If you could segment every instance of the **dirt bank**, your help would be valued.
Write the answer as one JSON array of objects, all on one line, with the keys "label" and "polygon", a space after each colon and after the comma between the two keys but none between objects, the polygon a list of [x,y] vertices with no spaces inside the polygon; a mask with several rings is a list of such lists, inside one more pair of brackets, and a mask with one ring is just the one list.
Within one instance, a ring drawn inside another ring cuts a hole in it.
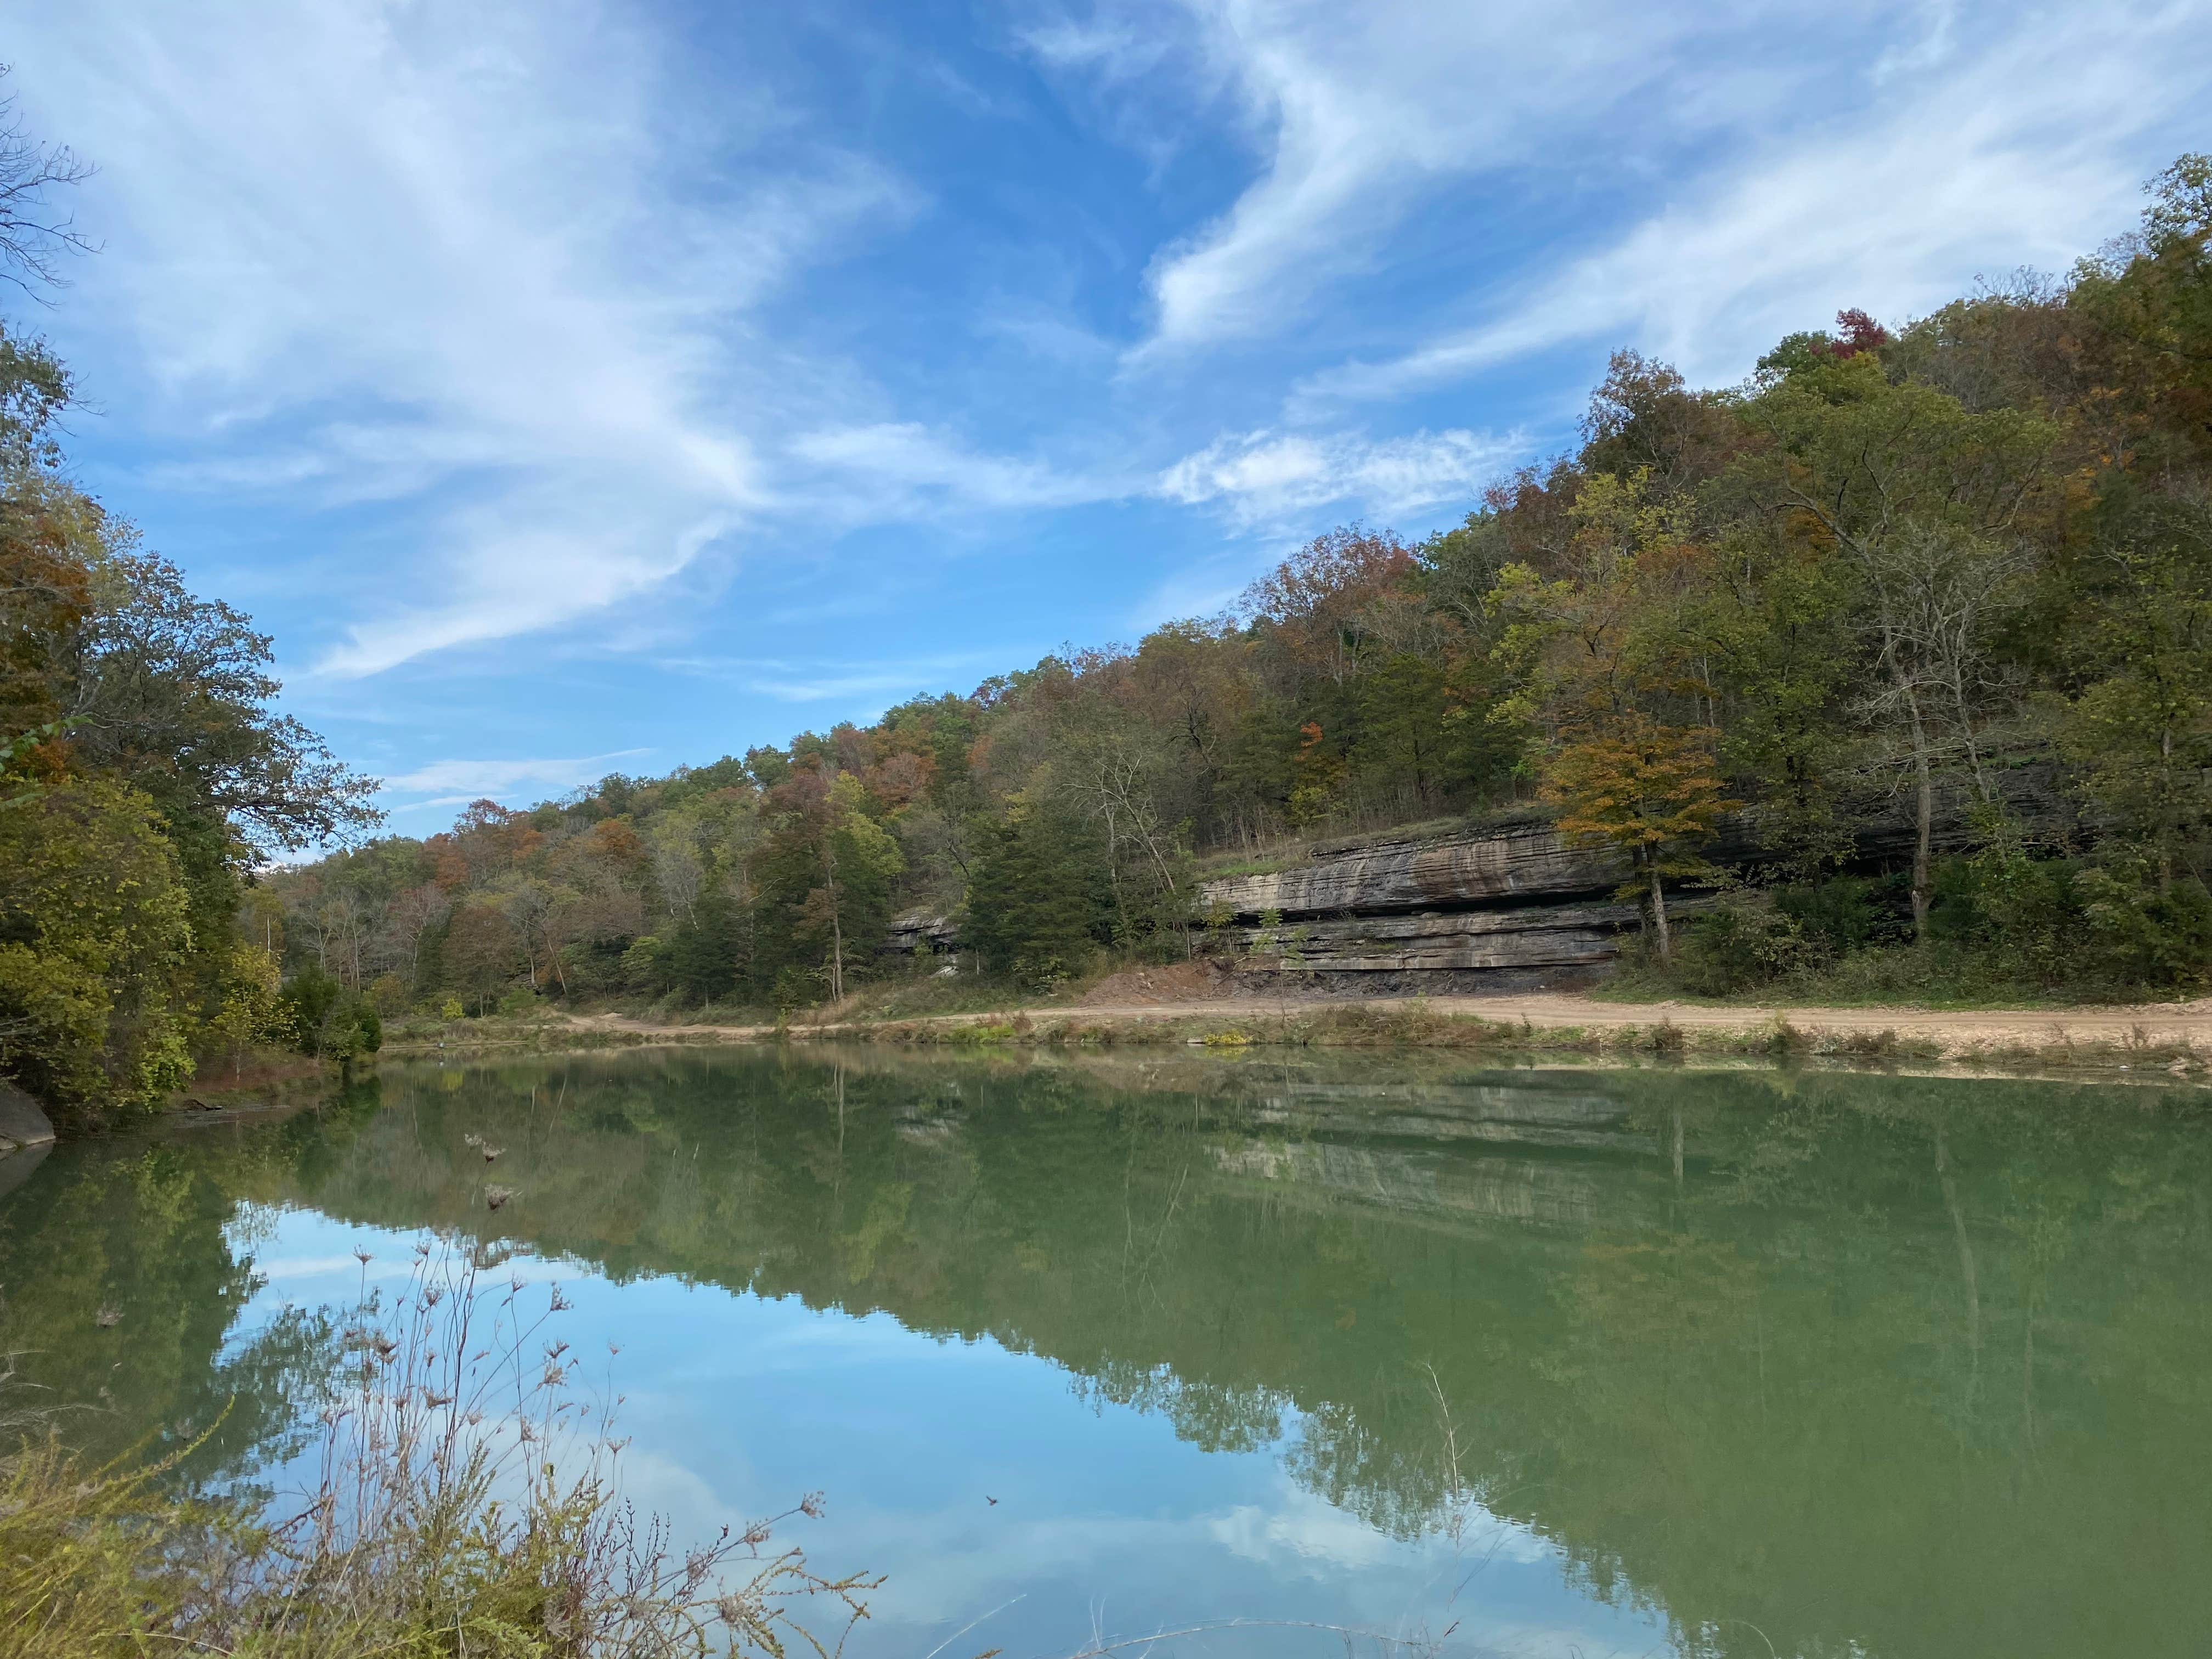
[{"label": "dirt bank", "polygon": [[[1282,997],[1162,996],[1157,983],[1139,1000],[1007,1006],[1005,1010],[890,1021],[830,1018],[794,1021],[791,1036],[885,1037],[911,1041],[946,1040],[980,1030],[1040,1040],[1194,1040],[1192,1035],[1325,1042],[1395,1040],[1452,1045],[1542,1033],[1540,1047],[1564,1046],[1577,1038],[1600,1047],[1632,1041],[1642,1046],[1712,1049],[1799,1047],[1822,1053],[1905,1054],[1949,1060],[2013,1057],[2130,1064],[2132,1058],[2186,1072],[2212,1062],[2212,1002],[2075,1009],[1948,1011],[1899,1008],[1715,1006],[1674,1003],[1626,1004],[1571,994],[1340,1000]],[[662,1025],[613,1015],[574,1017],[578,1028],[676,1040],[748,1040],[773,1036],[775,1028],[759,1025]]]}]

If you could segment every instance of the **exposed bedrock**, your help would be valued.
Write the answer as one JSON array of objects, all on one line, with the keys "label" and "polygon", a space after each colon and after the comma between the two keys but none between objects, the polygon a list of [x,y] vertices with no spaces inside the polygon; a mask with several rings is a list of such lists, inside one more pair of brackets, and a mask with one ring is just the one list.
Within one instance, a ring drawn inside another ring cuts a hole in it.
[{"label": "exposed bedrock", "polygon": [[957,924],[948,916],[926,908],[906,912],[891,921],[883,951],[905,954],[929,954],[957,949],[958,942]]},{"label": "exposed bedrock", "polygon": [[[1200,902],[1208,913],[1236,919],[1224,935],[1246,973],[1302,975],[1319,990],[1508,989],[1588,975],[1618,957],[1622,936],[1643,925],[1638,908],[1613,897],[1632,873],[1627,857],[1613,848],[1573,842],[1544,822],[1528,821],[1443,835],[1376,839],[1317,854],[1282,872],[1222,878],[1202,884]],[[1996,789],[2014,817],[2042,830],[2073,827],[2046,765],[2028,763],[1996,773]],[[1853,862],[1865,869],[1909,859],[1915,831],[1909,799],[1893,798],[1862,823]],[[1731,817],[1703,852],[1717,866],[1757,865],[1764,854],[1752,815]],[[1940,850],[1972,842],[1971,797],[1956,787],[1939,799],[1934,841]],[[1686,893],[1669,909],[1692,914],[1701,901]]]}]

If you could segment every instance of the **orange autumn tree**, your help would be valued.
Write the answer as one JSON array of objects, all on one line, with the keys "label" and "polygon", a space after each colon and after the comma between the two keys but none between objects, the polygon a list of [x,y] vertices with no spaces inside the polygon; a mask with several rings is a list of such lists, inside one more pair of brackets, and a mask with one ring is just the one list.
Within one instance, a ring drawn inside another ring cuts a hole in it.
[{"label": "orange autumn tree", "polygon": [[1711,732],[1664,726],[1640,714],[1626,711],[1601,732],[1562,745],[1547,758],[1540,797],[1562,809],[1558,827],[1571,837],[1613,844],[1628,853],[1639,875],[1630,889],[1648,888],[1661,960],[1671,961],[1671,939],[1664,899],[1663,876],[1693,872],[1699,865],[1682,854],[1711,836],[1722,815],[1742,803],[1727,799],[1710,748]]}]

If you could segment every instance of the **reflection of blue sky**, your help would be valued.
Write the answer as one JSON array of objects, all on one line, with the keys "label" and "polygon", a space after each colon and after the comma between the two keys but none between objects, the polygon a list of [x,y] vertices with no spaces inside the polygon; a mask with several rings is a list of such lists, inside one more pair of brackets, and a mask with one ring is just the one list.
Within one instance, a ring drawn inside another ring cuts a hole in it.
[{"label": "reflection of blue sky", "polygon": [[[577,1265],[517,1257],[498,1274],[562,1285],[574,1310],[557,1317],[589,1380],[606,1370],[620,1395],[625,1491],[643,1509],[669,1515],[682,1538],[789,1507],[808,1491],[827,1494],[828,1516],[792,1532],[820,1568],[887,1573],[872,1620],[855,1634],[853,1654],[921,1656],[981,1614],[992,1616],[945,1650],[948,1658],[997,1645],[1013,1656],[1067,1654],[1099,1630],[1123,1635],[1228,1620],[1305,1621],[1410,1636],[1458,1625],[1449,1652],[1595,1656],[1665,1650],[1656,1627],[1569,1589],[1556,1552],[1539,1536],[1477,1512],[1459,1540],[1395,1540],[1297,1486],[1283,1469],[1279,1445],[1248,1453],[1209,1453],[1178,1438],[1165,1417],[1080,1397],[1060,1366],[999,1346],[915,1334],[883,1313],[858,1318],[660,1277],[615,1284]],[[362,1279],[388,1285],[411,1268],[413,1238],[295,1211],[256,1218],[258,1291],[233,1341],[286,1304],[348,1304]],[[1342,1653],[1340,1637],[1273,1623],[1182,1638],[1161,1651],[1190,1655]]]}]

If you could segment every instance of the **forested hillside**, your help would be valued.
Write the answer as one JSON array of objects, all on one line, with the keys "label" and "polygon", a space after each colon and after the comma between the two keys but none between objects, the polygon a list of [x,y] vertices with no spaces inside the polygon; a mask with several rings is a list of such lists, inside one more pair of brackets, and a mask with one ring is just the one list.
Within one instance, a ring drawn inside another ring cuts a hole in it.
[{"label": "forested hillside", "polygon": [[[615,994],[796,1004],[838,995],[878,966],[886,928],[902,911],[947,919],[986,967],[1043,987],[1110,954],[1181,955],[1202,921],[1196,872],[1307,835],[1522,807],[1632,855],[1655,969],[1720,990],[1872,951],[1990,983],[2113,991],[2197,986],[2212,962],[2212,160],[2191,155],[2154,180],[2142,224],[2060,280],[2021,275],[1891,329],[1857,312],[1779,343],[1743,386],[1700,392],[1664,364],[1621,352],[1592,398],[1577,451],[1501,481],[1457,529],[1416,545],[1356,526],[1320,536],[1249,591],[1231,615],[1169,623],[1135,644],[1073,651],[983,684],[660,779],[618,778],[526,812],[479,802],[446,835],[380,842],[280,878],[290,964],[403,1005]],[[1918,844],[1890,871],[1853,865],[1854,827],[1904,806]],[[1748,814],[1761,857],[1727,871],[1701,857],[1717,823]],[[1674,951],[1664,899],[1684,883],[1721,889]],[[1939,859],[1937,825],[1965,817],[1970,852]],[[2022,769],[2061,811],[2017,811]]]},{"label": "forested hillside", "polygon": [[[1941,981],[2110,996],[2202,988],[2212,957],[2212,160],[2187,156],[2154,181],[2142,227],[2060,280],[2014,278],[1888,330],[1860,313],[1779,343],[1743,386],[1700,392],[1662,363],[1620,353],[1592,399],[1577,452],[1503,479],[1457,529],[1417,544],[1357,526],[1317,536],[1220,617],[1171,623],[1131,646],[1073,650],[979,686],[659,779],[619,777],[523,812],[480,801],[443,835],[374,839],[370,786],[270,706],[270,642],[230,607],[200,598],[68,473],[58,423],[76,394],[64,365],[18,326],[0,332],[0,1073],[80,1118],[149,1103],[220,1057],[276,1041],[342,1056],[372,1041],[377,1011],[477,1012],[552,998],[809,1005],[911,966],[882,948],[896,920],[909,943],[960,941],[964,964],[1043,988],[1113,962],[1206,948],[1203,874],[1295,854],[1303,841],[1411,823],[1547,814],[1570,836],[1623,848],[1648,920],[1641,972],[1706,991],[1874,963],[1897,985]],[[1917,846],[1870,865],[1863,828],[1904,812]],[[1723,824],[1759,854],[1722,866],[1710,857]],[[1686,887],[1703,902],[1671,932],[1665,905]]]}]

